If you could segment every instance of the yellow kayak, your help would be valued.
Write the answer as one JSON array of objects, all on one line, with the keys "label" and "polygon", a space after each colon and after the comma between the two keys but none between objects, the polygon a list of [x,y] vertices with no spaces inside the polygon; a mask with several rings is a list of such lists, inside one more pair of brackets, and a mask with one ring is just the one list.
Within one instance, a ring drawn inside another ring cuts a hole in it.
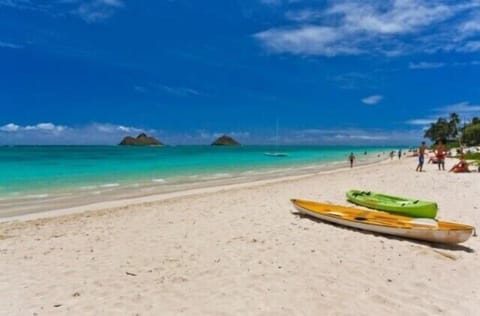
[{"label": "yellow kayak", "polygon": [[429,218],[414,218],[398,215],[343,206],[311,201],[296,199],[291,199],[292,203],[299,212],[305,214],[330,222],[350,227],[379,233],[432,242],[454,244],[461,243],[469,239],[469,238],[475,230],[473,226],[457,223],[443,221],[439,221]]}]

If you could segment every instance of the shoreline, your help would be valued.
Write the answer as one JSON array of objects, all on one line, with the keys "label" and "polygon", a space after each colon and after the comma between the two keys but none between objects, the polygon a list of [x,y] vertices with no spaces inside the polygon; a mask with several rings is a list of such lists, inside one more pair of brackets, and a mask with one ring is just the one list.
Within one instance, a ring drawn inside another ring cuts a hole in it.
[{"label": "shoreline", "polygon": [[[335,161],[311,166],[301,166],[297,168],[278,168],[276,172],[270,172],[244,177],[239,176],[180,184],[156,185],[152,184],[117,188],[117,186],[106,187],[104,192],[92,195],[90,191],[68,191],[66,196],[51,194],[39,194],[22,197],[0,200],[0,223],[9,221],[47,217],[53,217],[57,214],[68,214],[82,212],[86,210],[98,210],[105,208],[148,202],[194,194],[200,194],[204,191],[209,192],[215,192],[224,189],[274,182],[280,182],[298,177],[307,177],[319,174],[339,171],[345,169],[350,169],[346,161]],[[365,159],[356,161],[354,168],[390,161],[386,153],[375,153]],[[9,211],[1,211],[4,209]]]},{"label": "shoreline", "polygon": [[[200,146],[170,147],[160,150],[149,148],[124,148],[117,146],[72,146],[61,146],[52,150],[50,146],[27,146],[27,150],[7,150],[0,153],[0,158],[5,159],[0,171],[5,177],[0,180],[0,200],[4,198],[13,198],[27,195],[32,196],[47,195],[49,191],[64,193],[78,189],[89,191],[133,185],[149,186],[155,184],[173,184],[189,183],[228,177],[244,177],[266,173],[277,173],[285,169],[314,167],[318,165],[347,160],[346,148],[322,146],[291,146],[292,155],[283,159],[273,159],[264,155],[263,146],[242,146],[238,148],[214,148],[210,146]],[[385,150],[384,148],[363,148],[371,153],[379,153]]]}]

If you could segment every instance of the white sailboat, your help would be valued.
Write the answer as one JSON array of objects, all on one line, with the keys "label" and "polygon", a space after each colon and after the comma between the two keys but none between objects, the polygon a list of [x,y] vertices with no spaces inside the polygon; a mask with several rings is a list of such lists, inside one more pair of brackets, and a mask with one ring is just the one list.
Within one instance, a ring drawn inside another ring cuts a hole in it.
[{"label": "white sailboat", "polygon": [[274,152],[265,152],[264,155],[274,157],[287,157],[288,155],[288,153],[284,152],[279,152],[278,149],[278,136],[279,124],[277,119],[276,124],[276,128],[275,143],[276,143],[275,147],[276,151]]},{"label": "white sailboat", "polygon": [[267,156],[278,157],[287,157],[288,155],[288,153],[282,152],[266,152],[263,154]]}]

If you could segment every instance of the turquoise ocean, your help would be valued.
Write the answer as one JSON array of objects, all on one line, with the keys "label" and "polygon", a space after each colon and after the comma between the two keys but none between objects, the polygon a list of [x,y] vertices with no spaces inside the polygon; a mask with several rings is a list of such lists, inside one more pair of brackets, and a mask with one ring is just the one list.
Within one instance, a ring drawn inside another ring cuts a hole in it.
[{"label": "turquoise ocean", "polygon": [[[5,203],[17,199],[18,205],[20,200],[31,199],[43,199],[73,195],[77,192],[89,193],[93,195],[128,188],[131,192],[138,188],[148,187],[151,192],[171,191],[183,185],[194,185],[201,186],[220,181],[224,183],[270,178],[286,175],[313,172],[331,168],[347,166],[347,157],[351,151],[355,153],[358,162],[370,160],[394,149],[385,147],[293,146],[240,146],[234,147],[190,146],[135,147],[107,146],[0,146],[0,201]],[[264,152],[280,151],[288,154],[288,157],[270,157]]]}]

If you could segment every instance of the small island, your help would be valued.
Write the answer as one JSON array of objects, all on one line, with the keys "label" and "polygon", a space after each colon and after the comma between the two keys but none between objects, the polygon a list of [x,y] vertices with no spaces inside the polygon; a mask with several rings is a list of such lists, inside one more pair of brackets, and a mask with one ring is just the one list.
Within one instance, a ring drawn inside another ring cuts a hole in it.
[{"label": "small island", "polygon": [[223,135],[215,140],[211,145],[214,146],[237,146],[241,144],[234,139],[233,138],[226,135]]},{"label": "small island", "polygon": [[159,146],[163,145],[160,141],[153,137],[149,136],[148,137],[145,133],[141,133],[135,138],[131,136],[128,136],[123,139],[119,144],[121,146]]}]

